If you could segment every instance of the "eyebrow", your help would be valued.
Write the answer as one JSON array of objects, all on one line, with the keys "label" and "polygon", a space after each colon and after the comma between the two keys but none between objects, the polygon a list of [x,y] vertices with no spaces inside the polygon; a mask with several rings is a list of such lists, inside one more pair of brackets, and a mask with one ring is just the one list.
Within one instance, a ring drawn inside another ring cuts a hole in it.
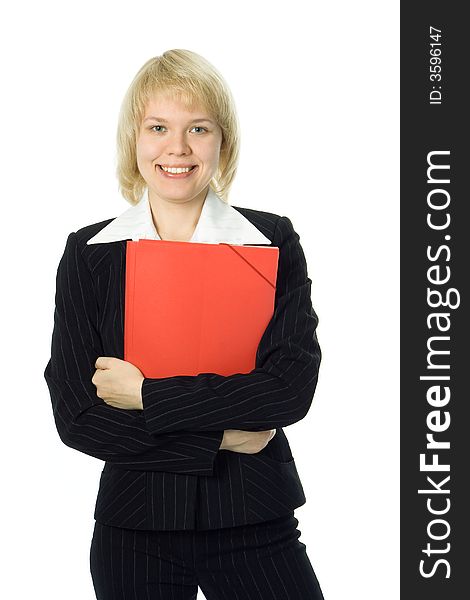
[{"label": "eyebrow", "polygon": [[[153,116],[149,116],[144,119],[144,123],[145,122],[149,120],[154,120],[159,121],[163,123],[169,123],[166,119],[158,117]],[[205,118],[196,118],[189,122],[189,123],[200,122],[204,122],[213,123],[213,121],[209,119]]]}]

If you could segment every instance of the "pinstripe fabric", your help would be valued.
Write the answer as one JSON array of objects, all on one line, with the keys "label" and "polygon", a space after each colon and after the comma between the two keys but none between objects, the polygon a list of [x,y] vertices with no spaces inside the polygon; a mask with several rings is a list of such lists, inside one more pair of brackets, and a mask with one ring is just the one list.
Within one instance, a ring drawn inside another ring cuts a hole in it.
[{"label": "pinstripe fabric", "polygon": [[299,540],[301,533],[297,528],[298,522],[292,512],[285,516],[261,523],[217,530],[197,531],[142,531],[113,527],[96,522],[90,552],[90,568],[97,600],[195,600],[199,586],[207,600],[323,600],[322,592],[306,551],[306,545]]},{"label": "pinstripe fabric", "polygon": [[[310,300],[311,284],[299,238],[288,218],[257,210],[233,206],[279,248],[279,265],[274,314],[260,342],[256,357],[256,367],[250,374],[237,374],[226,377],[208,373],[198,375],[144,380],[142,388],[143,410],[124,410],[109,406],[96,395],[96,388],[91,382],[97,356],[113,356],[123,359],[124,340],[125,240],[87,246],[86,242],[113,219],[90,225],[70,234],[57,270],[54,321],[50,358],[44,373],[51,397],[54,417],[60,438],[68,446],[104,461],[94,516],[100,523],[133,529],[162,530],[212,529],[254,523],[276,518],[305,503],[306,499],[283,428],[303,418],[309,410],[316,386],[321,354],[316,335],[317,318]],[[277,428],[277,434],[260,453],[249,455],[219,449],[224,429],[266,430]]]}]

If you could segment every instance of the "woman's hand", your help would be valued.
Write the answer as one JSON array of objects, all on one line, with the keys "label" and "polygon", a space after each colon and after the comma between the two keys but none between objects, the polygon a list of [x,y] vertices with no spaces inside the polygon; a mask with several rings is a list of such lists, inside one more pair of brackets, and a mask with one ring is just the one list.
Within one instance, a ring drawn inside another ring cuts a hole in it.
[{"label": "woman's hand", "polygon": [[98,357],[95,363],[96,370],[92,378],[92,383],[97,387],[97,395],[109,405],[117,408],[126,409],[143,409],[143,405],[141,395],[141,388],[144,377],[142,373],[136,366],[129,362],[113,357]]},{"label": "woman's hand", "polygon": [[276,429],[261,431],[227,430],[224,431],[224,435],[219,450],[224,449],[240,453],[254,454],[260,452],[270,441],[276,433]]}]

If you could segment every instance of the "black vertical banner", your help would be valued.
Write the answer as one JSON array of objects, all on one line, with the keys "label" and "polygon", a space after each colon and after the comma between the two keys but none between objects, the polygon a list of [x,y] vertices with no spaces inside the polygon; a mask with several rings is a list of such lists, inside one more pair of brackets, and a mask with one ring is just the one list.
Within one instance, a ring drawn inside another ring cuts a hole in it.
[{"label": "black vertical banner", "polygon": [[470,275],[470,196],[466,179],[470,173],[469,138],[470,105],[467,100],[469,75],[470,41],[469,26],[463,14],[465,2],[401,2],[401,256],[401,521],[401,600],[461,600],[470,596],[470,491],[470,397],[465,378],[470,375],[469,279]]}]

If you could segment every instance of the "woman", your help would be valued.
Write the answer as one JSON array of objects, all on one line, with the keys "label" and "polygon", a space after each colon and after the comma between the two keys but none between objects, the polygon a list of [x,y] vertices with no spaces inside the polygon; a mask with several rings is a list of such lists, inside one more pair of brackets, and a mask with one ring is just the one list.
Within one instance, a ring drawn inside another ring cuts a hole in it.
[{"label": "woman", "polygon": [[[317,318],[310,300],[311,282],[298,236],[287,217],[253,209],[230,206],[226,198],[236,172],[239,152],[239,129],[233,99],[224,80],[211,64],[194,52],[173,49],[146,62],[134,78],[123,101],[118,124],[118,176],[122,195],[133,205],[118,217],[95,223],[70,233],[58,269],[51,356],[44,373],[50,392],[56,425],[62,441],[70,447],[105,461],[95,508],[95,525],[90,554],[91,575],[98,600],[121,598],[196,598],[198,585],[208,599],[318,599],[323,597],[298,529],[293,509],[305,503],[305,496],[283,427],[303,419],[310,407],[316,386],[321,355],[316,335]],[[135,365],[124,360],[125,240],[142,238],[192,242],[270,245],[280,247],[274,313],[257,349],[255,370],[224,377],[215,373],[147,379]]]}]

